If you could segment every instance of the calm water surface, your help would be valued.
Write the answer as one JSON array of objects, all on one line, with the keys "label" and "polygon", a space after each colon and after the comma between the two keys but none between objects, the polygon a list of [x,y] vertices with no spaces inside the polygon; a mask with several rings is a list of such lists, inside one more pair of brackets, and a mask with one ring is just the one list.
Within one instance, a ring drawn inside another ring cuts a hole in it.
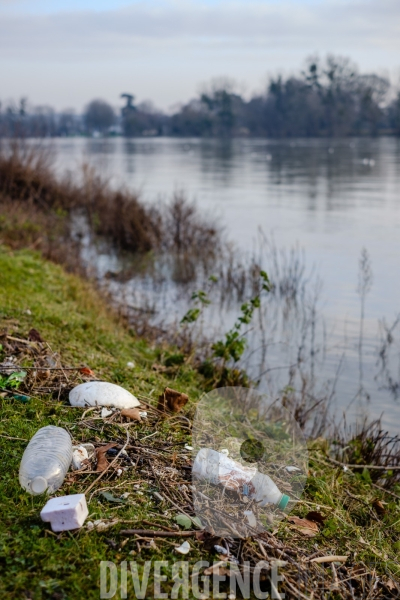
[{"label": "calm water surface", "polygon": [[[400,326],[394,330],[388,360],[393,391],[386,389],[388,377],[379,376],[379,321],[383,319],[390,325],[400,312],[400,141],[392,138],[368,139],[272,141],[239,139],[230,141],[155,138],[130,140],[118,139],[101,140],[63,139],[54,141],[57,166],[61,173],[67,169],[78,171],[83,159],[94,165],[116,185],[122,184],[140,192],[147,203],[170,197],[175,190],[183,190],[205,211],[217,217],[225,226],[228,235],[245,253],[254,247],[258,229],[273,237],[278,247],[287,248],[296,244],[304,250],[309,271],[317,272],[323,283],[318,303],[318,315],[323,321],[320,331],[325,340],[315,376],[321,388],[339,374],[335,388],[335,409],[338,414],[345,410],[349,418],[384,414],[384,423],[396,432],[400,425],[400,396],[396,398],[396,382],[400,382]],[[368,249],[373,271],[372,288],[366,297],[364,330],[363,387],[368,393],[357,397],[360,381],[358,345],[360,322],[360,296],[356,293],[361,249]],[[289,353],[278,347],[269,351],[269,366],[276,367],[293,359],[295,343]],[[285,385],[283,372],[281,380],[275,381],[275,386]],[[290,339],[282,340],[289,348]]]}]

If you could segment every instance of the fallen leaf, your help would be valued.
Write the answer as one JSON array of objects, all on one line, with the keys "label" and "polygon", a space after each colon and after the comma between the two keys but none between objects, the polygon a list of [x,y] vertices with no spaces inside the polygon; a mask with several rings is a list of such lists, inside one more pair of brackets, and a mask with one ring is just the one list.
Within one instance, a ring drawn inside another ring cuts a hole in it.
[{"label": "fallen leaf", "polygon": [[175,516],[175,521],[182,527],[187,530],[191,528],[192,523],[191,519],[187,516],[183,514],[182,514]]},{"label": "fallen leaf", "polygon": [[306,515],[305,519],[318,523],[323,525],[327,517],[325,517],[319,512],[315,511],[311,511]]},{"label": "fallen leaf", "polygon": [[159,397],[158,405],[158,409],[164,411],[168,410],[172,412],[180,412],[185,405],[188,401],[188,395],[177,391],[170,388],[166,387],[163,392]]},{"label": "fallen leaf", "polygon": [[384,505],[385,503],[378,499],[374,499],[372,503],[373,508],[374,508],[378,515],[382,515],[386,514],[386,510]]},{"label": "fallen leaf", "polygon": [[95,377],[95,373],[89,368],[87,367],[83,367],[79,369],[79,372],[84,375],[91,377]]},{"label": "fallen leaf", "polygon": [[105,491],[100,494],[100,495],[106,499],[107,501],[115,503],[125,503],[126,501],[127,500],[123,499],[113,496],[114,495],[109,492]]},{"label": "fallen leaf", "polygon": [[28,335],[28,339],[31,341],[36,342],[40,342],[40,343],[44,342],[39,332],[34,328],[33,328],[29,331]]},{"label": "fallen leaf", "polygon": [[314,537],[319,533],[319,529],[317,524],[313,521],[306,519],[301,518],[293,516],[288,517],[289,522],[293,524],[293,528],[303,535],[310,537]]},{"label": "fallen leaf", "polygon": [[385,584],[387,588],[391,591],[397,588],[396,587],[396,586],[392,579],[389,578]]},{"label": "fallen leaf", "polygon": [[130,409],[124,409],[121,411],[121,415],[129,420],[142,422],[141,421],[141,417],[140,412],[138,408],[134,408]]},{"label": "fallen leaf", "polygon": [[199,517],[194,517],[191,519],[193,524],[194,524],[200,529],[204,528]]},{"label": "fallen leaf", "polygon": [[106,445],[96,448],[96,453],[97,465],[96,470],[97,472],[101,472],[105,470],[108,466],[108,462],[105,456],[106,452],[110,449],[115,447],[118,444],[114,443],[110,443]]}]

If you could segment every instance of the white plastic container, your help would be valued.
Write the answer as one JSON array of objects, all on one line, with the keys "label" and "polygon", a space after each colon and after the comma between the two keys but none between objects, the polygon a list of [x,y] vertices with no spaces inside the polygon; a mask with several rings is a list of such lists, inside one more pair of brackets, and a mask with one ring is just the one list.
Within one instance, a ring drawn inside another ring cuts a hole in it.
[{"label": "white plastic container", "polygon": [[289,496],[282,494],[276,485],[268,475],[260,473],[256,467],[252,467],[244,466],[228,457],[224,454],[208,448],[203,448],[198,452],[194,461],[192,470],[193,474],[197,479],[209,482],[214,485],[222,485],[227,488],[257,501],[262,507],[268,504],[275,504],[279,509],[284,510],[290,500]]},{"label": "white plastic container", "polygon": [[133,408],[140,405],[139,400],[128,391],[118,385],[107,382],[97,381],[93,381],[80,384],[72,389],[69,395],[70,405],[79,407],[98,406],[113,406],[116,408]]},{"label": "white plastic container", "polygon": [[33,495],[37,495],[46,491],[51,494],[61,486],[72,461],[72,445],[70,436],[67,431],[59,427],[49,425],[38,430],[31,439],[23,454],[20,466],[19,475],[19,480],[22,487],[28,492]]}]

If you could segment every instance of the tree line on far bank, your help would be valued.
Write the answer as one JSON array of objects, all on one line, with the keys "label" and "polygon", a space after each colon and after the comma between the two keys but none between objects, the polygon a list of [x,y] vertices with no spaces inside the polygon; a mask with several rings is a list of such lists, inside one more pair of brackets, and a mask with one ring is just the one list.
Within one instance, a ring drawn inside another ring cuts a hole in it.
[{"label": "tree line on far bank", "polygon": [[393,89],[388,79],[376,74],[361,74],[356,66],[347,58],[328,55],[324,61],[314,58],[309,58],[304,69],[298,75],[285,77],[281,75],[270,78],[266,91],[245,100],[232,82],[225,79],[215,80],[196,97],[171,114],[167,114],[155,108],[150,101],[135,105],[133,94],[121,94],[126,105],[118,112],[104,100],[96,99],[90,102],[81,116],[71,110],[56,113],[50,106],[30,108],[25,98],[17,105],[0,106],[0,135],[4,137],[22,136],[33,137],[47,137],[81,135],[99,136],[110,135],[123,135],[129,137],[146,136],[223,137],[246,136],[279,138],[298,137],[335,137],[369,135],[400,135],[400,92]]}]

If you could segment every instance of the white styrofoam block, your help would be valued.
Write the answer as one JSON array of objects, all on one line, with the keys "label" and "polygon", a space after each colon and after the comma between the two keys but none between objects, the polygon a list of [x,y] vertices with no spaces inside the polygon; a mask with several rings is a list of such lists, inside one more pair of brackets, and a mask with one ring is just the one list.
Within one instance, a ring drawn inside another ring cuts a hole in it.
[{"label": "white styrofoam block", "polygon": [[49,500],[43,508],[40,515],[44,522],[50,522],[53,531],[57,532],[76,529],[81,527],[88,515],[88,510],[84,493],[53,498]]}]

